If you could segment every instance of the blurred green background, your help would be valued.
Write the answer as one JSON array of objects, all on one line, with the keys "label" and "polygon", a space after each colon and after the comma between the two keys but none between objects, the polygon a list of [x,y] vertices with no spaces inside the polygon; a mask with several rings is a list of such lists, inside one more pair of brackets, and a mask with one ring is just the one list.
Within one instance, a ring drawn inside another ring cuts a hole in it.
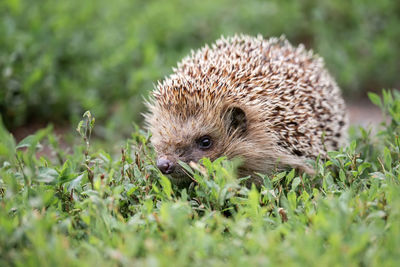
[{"label": "blurred green background", "polygon": [[347,99],[358,99],[364,97],[367,91],[378,91],[382,88],[398,88],[400,84],[400,0],[349,0],[319,1],[315,0],[221,1],[205,0],[201,1],[91,0],[69,0],[65,1],[43,0],[1,0],[0,5],[0,110],[7,127],[12,130],[23,125],[52,122],[56,124],[70,125],[77,122],[84,111],[90,109],[104,128],[96,133],[105,138],[113,138],[111,133],[128,134],[132,129],[132,122],[141,123],[141,112],[145,111],[142,100],[153,88],[153,84],[171,71],[176,62],[190,51],[213,41],[222,35],[230,35],[236,33],[256,34],[260,33],[265,37],[285,34],[293,44],[303,43],[324,57],[329,70],[335,76]]}]

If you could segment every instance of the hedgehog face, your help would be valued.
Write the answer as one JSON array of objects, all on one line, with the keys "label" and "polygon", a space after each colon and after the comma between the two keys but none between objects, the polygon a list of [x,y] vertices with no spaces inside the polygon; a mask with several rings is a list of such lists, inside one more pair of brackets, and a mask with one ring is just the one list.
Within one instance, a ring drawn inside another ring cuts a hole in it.
[{"label": "hedgehog face", "polygon": [[[168,174],[170,179],[177,184],[184,184],[191,181],[184,169],[179,164],[179,160],[187,163],[196,162],[205,157],[214,160],[219,157],[226,156],[227,147],[232,145],[235,139],[241,138],[245,135],[247,127],[247,121],[246,116],[243,110],[237,107],[221,108],[216,119],[206,116],[204,112],[211,112],[205,110],[191,116],[187,117],[169,114],[168,120],[158,120],[153,116],[153,121],[157,120],[157,122],[151,124],[150,129],[153,133],[151,141],[157,153],[157,166],[163,174]],[[162,118],[165,118],[165,113]]]}]

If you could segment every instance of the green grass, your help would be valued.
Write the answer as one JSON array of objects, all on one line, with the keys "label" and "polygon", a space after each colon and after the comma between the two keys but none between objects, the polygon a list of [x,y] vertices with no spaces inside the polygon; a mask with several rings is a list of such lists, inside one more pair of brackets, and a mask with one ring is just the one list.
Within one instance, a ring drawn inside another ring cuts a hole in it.
[{"label": "green grass", "polygon": [[[113,154],[91,147],[90,134],[97,129],[91,114],[87,112],[78,128],[83,143],[74,146],[71,155],[61,149],[51,127],[41,130],[17,144],[4,127],[0,128],[0,266],[130,266],[140,264],[159,266],[206,266],[280,265],[289,266],[397,266],[400,260],[400,93],[384,91],[382,100],[375,94],[370,95],[371,100],[382,108],[387,120],[375,133],[362,128],[353,130],[350,144],[339,151],[330,152],[328,160],[321,160],[315,163],[317,174],[313,177],[290,170],[265,177],[264,185],[260,189],[243,187],[244,181],[235,176],[236,163],[222,158],[212,162],[204,158],[201,165],[185,166],[197,182],[184,189],[175,188],[154,166],[154,154],[149,145],[149,135],[137,129],[118,153]],[[37,155],[44,146],[51,151],[50,157]]]}]

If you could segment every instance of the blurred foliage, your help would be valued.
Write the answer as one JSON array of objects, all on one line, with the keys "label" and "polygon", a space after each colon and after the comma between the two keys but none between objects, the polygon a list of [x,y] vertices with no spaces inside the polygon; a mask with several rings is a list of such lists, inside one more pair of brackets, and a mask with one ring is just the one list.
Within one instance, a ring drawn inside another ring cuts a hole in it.
[{"label": "blurred foliage", "polygon": [[[391,0],[338,0],[334,1],[300,0],[285,1],[275,0],[265,1],[225,0],[219,1],[209,0],[195,1],[173,0],[166,1],[124,0],[55,1],[51,0],[1,0],[0,5],[0,111],[7,127],[12,128],[33,121],[77,122],[84,110],[90,109],[99,121],[106,121],[107,130],[130,133],[132,121],[141,122],[140,112],[144,112],[143,99],[153,87],[153,83],[169,73],[176,62],[190,51],[214,40],[221,35],[230,35],[236,33],[261,34],[267,37],[285,34],[293,44],[304,43],[324,57],[329,68],[336,78],[347,96],[360,96],[366,89],[389,88],[399,85],[398,72],[400,68],[400,2]],[[106,135],[105,131],[99,131],[98,135]]]},{"label": "blurred foliage", "polygon": [[[172,266],[347,266],[398,266],[400,257],[400,93],[385,91],[381,100],[376,94],[370,94],[371,100],[381,107],[387,118],[376,135],[363,128],[353,132],[350,146],[329,153],[329,158],[315,162],[316,175],[312,177],[292,170],[264,176],[264,184],[258,189],[245,187],[243,179],[236,179],[236,164],[221,158],[213,162],[203,158],[202,164],[184,166],[195,181],[188,188],[178,189],[156,169],[152,160],[154,153],[149,147],[149,136],[137,129],[118,154],[110,154],[103,150],[94,150],[90,142],[90,134],[96,131],[91,113],[87,111],[77,128],[83,144],[74,146],[73,153],[67,154],[61,149],[51,128],[43,129],[17,143],[0,122],[0,266]],[[46,146],[53,154],[50,158],[40,152]]]}]

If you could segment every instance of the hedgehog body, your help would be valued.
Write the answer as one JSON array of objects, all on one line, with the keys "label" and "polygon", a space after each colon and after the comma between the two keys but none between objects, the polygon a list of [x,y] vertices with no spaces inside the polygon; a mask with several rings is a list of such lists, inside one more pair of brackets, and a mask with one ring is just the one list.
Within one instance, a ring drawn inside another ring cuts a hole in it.
[{"label": "hedgehog body", "polygon": [[336,83],[325,68],[323,60],[302,46],[294,47],[284,37],[267,39],[242,35],[217,40],[211,47],[205,46],[182,60],[172,74],[158,84],[148,105],[150,112],[145,115],[147,125],[152,134],[151,141],[158,155],[157,165],[163,173],[169,174],[172,181],[179,183],[190,181],[182,168],[176,163],[180,160],[186,162],[195,161],[207,157],[213,160],[221,156],[232,158],[241,158],[240,175],[254,175],[254,173],[267,173],[289,166],[311,173],[313,169],[306,163],[307,159],[315,159],[318,155],[325,157],[328,150],[335,150],[344,143],[346,138],[347,116],[344,100]]}]

